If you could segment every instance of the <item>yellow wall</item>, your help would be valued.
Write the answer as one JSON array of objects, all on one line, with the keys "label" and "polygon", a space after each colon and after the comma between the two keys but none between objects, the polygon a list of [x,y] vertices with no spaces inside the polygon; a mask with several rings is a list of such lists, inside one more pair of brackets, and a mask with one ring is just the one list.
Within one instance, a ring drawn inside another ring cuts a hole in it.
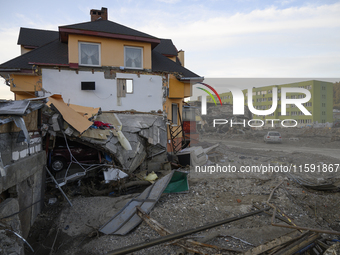
[{"label": "yellow wall", "polygon": [[192,95],[192,85],[189,83],[184,83],[184,97],[191,97]]},{"label": "yellow wall", "polygon": [[183,67],[184,65],[184,51],[182,50],[181,49],[178,53],[178,57],[182,65]]},{"label": "yellow wall", "polygon": [[21,55],[26,53],[32,50],[33,49],[27,49],[22,46],[21,47]]},{"label": "yellow wall", "polygon": [[[180,114],[182,119],[183,100],[183,98],[179,99],[173,99],[167,98],[167,99],[163,107],[164,107],[164,109],[167,114],[167,118],[171,121],[172,115],[172,104],[174,103],[178,104]],[[170,134],[168,129],[167,128],[168,135],[168,139],[170,139]],[[180,121],[178,116],[178,124],[180,124]],[[181,134],[177,137],[182,137],[182,134]]]},{"label": "yellow wall", "polygon": [[70,34],[68,43],[69,57],[69,63],[79,63],[78,50],[78,42],[84,42],[101,43],[101,66],[112,66],[117,67],[124,66],[124,46],[128,46],[143,47],[143,69],[151,69],[151,43],[136,42],[125,40],[114,39],[98,37],[91,36],[75,35]]},{"label": "yellow wall", "polygon": [[169,98],[182,98],[182,100],[185,96],[184,89],[184,83],[177,80],[177,78],[173,75],[171,75],[169,81]]},{"label": "yellow wall", "polygon": [[27,92],[21,93],[23,92],[19,92],[15,94],[15,100],[22,100],[31,98],[35,98],[34,92],[26,93]]},{"label": "yellow wall", "polygon": [[40,91],[42,87],[41,76],[25,75],[18,75],[12,74],[10,78],[10,90],[16,94],[16,100],[18,100],[28,98],[35,97],[34,94],[35,91]]},{"label": "yellow wall", "polygon": [[[185,97],[190,97],[192,92],[190,83],[184,83],[180,81],[178,81],[176,77],[174,75],[170,75],[169,82],[169,95],[164,105],[164,110],[166,111],[168,119],[171,120],[172,116],[172,103],[174,103],[178,104],[180,114],[182,119],[183,115],[182,117],[183,102]],[[170,135],[168,131],[168,139],[170,139]],[[180,121],[178,118],[178,123],[180,123]],[[182,137],[181,133],[179,137]]]},{"label": "yellow wall", "polygon": [[176,62],[176,56],[172,56],[174,57],[168,57],[169,59],[175,62]]}]

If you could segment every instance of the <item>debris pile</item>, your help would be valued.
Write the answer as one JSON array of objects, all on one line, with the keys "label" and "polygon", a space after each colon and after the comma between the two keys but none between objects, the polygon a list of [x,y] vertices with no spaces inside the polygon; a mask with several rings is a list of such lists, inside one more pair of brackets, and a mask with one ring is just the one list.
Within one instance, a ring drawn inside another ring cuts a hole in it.
[{"label": "debris pile", "polygon": [[[154,170],[156,164],[166,160],[166,144],[167,140],[166,127],[162,115],[156,114],[141,114],[105,112],[101,112],[100,108],[93,109],[93,108],[72,105],[68,105],[59,97],[54,96],[49,98],[49,103],[50,109],[45,111],[45,117],[50,126],[46,128],[51,136],[65,137],[66,141],[74,141],[94,148],[101,152],[108,163],[114,163],[124,171],[130,173],[134,171],[143,164],[143,169]],[[157,164],[157,171],[159,169]]]},{"label": "debris pile", "polygon": [[[339,161],[333,157],[293,151],[272,150],[278,145],[266,145],[266,150],[230,147],[230,140],[203,141],[176,154],[180,166],[168,161],[166,150],[167,132],[163,116],[159,114],[128,112],[103,112],[98,108],[89,108],[67,104],[59,97],[51,97],[43,111],[43,132],[48,150],[46,204],[47,213],[41,214],[32,228],[28,240],[35,252],[25,245],[27,255],[52,253],[61,254],[124,254],[133,252],[137,254],[185,254],[189,253],[206,254],[321,254],[338,248],[332,246],[340,233],[338,209],[339,180],[335,171],[326,173],[314,171],[307,174],[300,171],[299,165],[312,165],[317,169],[326,165],[335,168]],[[282,132],[284,139],[298,147],[304,139],[316,136],[325,137],[338,136],[336,129],[293,129],[289,132]],[[297,172],[211,172],[205,170],[220,167],[226,169],[231,166],[238,170],[246,166],[258,168],[269,165],[275,167],[296,167]],[[249,140],[254,139],[256,146],[266,132],[242,129],[238,127],[222,131],[232,136],[239,134],[248,146]],[[234,119],[230,105],[222,109],[210,109],[211,118]],[[62,148],[68,155],[67,164],[61,160]],[[83,151],[84,158],[77,154],[76,149]],[[297,141],[288,139],[293,137],[299,137]],[[54,172],[49,171],[53,165]]]},{"label": "debris pile", "polygon": [[[208,105],[207,110],[207,114],[202,116],[199,109],[196,110],[196,114],[199,114],[203,122],[201,131],[206,132],[212,132],[228,134],[244,134],[245,130],[249,129],[249,126],[247,125],[236,125],[231,126],[230,124],[231,122],[236,123],[242,123],[247,121],[253,117],[247,106],[244,107],[245,114],[237,116],[233,115],[233,106],[230,104],[225,104],[223,105],[217,105],[219,106],[212,105]],[[213,127],[213,120],[218,119],[228,121],[225,125],[216,125],[216,127]]]},{"label": "debris pile", "polygon": [[333,131],[332,134],[331,140],[332,142],[339,141],[340,141],[340,129],[337,129]]},{"label": "debris pile", "polygon": [[328,137],[332,136],[333,131],[335,134],[336,130],[329,128],[306,128],[302,134],[300,134],[300,136],[305,137],[314,137],[312,138],[319,137]]}]

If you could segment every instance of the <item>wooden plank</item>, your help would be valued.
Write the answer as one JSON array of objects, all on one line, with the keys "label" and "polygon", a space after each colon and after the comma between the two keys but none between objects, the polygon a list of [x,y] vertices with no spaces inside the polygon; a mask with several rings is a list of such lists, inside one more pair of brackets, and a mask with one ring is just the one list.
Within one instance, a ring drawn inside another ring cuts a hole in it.
[{"label": "wooden plank", "polygon": [[117,79],[117,97],[126,97],[126,80],[124,79]]},{"label": "wooden plank", "polygon": [[71,108],[64,102],[62,98],[53,96],[51,96],[50,98],[49,96],[49,101],[59,112],[62,116],[65,121],[69,124],[81,134],[87,130],[92,124],[92,122],[83,117],[77,112]]}]

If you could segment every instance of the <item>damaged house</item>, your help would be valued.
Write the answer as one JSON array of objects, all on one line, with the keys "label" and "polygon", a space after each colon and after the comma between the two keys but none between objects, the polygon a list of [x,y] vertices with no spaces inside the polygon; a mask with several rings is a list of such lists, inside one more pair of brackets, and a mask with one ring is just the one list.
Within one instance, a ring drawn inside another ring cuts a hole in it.
[{"label": "damaged house", "polygon": [[[3,103],[5,110],[1,113],[5,116],[1,121],[1,173],[0,184],[1,204],[11,210],[4,212],[0,211],[0,216],[8,215],[41,200],[45,165],[56,171],[66,170],[63,183],[86,174],[89,168],[83,167],[84,173],[67,174],[71,162],[81,160],[70,153],[68,158],[56,151],[58,140],[65,140],[68,151],[72,151],[71,144],[77,143],[97,151],[98,155],[93,154],[96,163],[116,166],[127,173],[132,173],[137,169],[150,170],[162,168],[162,163],[167,162],[167,153],[172,151],[174,145],[181,147],[185,145],[182,127],[182,111],[184,98],[191,96],[192,84],[203,81],[203,78],[184,67],[184,51],[178,51],[170,39],[161,39],[108,20],[108,8],[90,11],[91,21],[58,27],[58,31],[53,31],[25,28],[20,29],[18,43],[21,47],[21,55],[0,65],[0,73],[15,96],[15,101],[7,101]],[[26,237],[31,223],[40,211],[40,206],[37,202],[25,215],[21,213],[18,217],[25,217],[25,226],[18,227],[16,231]],[[22,116],[33,116],[34,124],[10,114]],[[13,206],[8,208],[8,198],[18,197],[18,201],[12,200]],[[21,109],[20,113],[10,113],[14,109]],[[27,188],[33,193],[27,199]],[[90,158],[85,158],[83,163],[88,163]],[[21,193],[26,193],[25,197],[21,198]],[[176,135],[171,131],[176,128]],[[19,174],[21,170],[26,174]]]},{"label": "damaged house", "polygon": [[[60,26],[58,31],[50,31],[25,28],[21,28],[18,41],[22,51],[22,55],[0,65],[0,74],[15,95],[16,100],[60,94],[65,102],[70,104],[96,108],[100,106],[102,111],[131,111],[164,113],[168,121],[169,127],[176,126],[181,126],[181,118],[184,98],[191,96],[191,90],[194,83],[203,81],[203,78],[184,67],[184,51],[178,51],[170,39],[161,39],[108,20],[108,11],[106,7],[99,10],[90,10],[91,21],[72,25]],[[168,131],[167,151],[171,151],[173,146],[183,141],[183,133],[179,129],[175,136]]]}]

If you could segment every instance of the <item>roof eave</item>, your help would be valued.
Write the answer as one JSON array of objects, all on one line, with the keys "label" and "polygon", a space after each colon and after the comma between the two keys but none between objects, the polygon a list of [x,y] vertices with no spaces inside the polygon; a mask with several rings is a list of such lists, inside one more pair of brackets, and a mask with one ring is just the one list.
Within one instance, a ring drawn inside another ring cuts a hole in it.
[{"label": "roof eave", "polygon": [[7,69],[0,69],[0,73],[1,75],[4,74],[11,74],[13,73],[17,74],[34,75],[38,75],[31,69],[26,69],[22,68],[22,69],[9,68]]},{"label": "roof eave", "polygon": [[38,48],[38,46],[24,45],[20,45],[26,49],[34,49]]},{"label": "roof eave", "polygon": [[116,39],[146,42],[151,43],[152,47],[153,48],[157,46],[160,42],[160,39],[154,38],[149,38],[137,36],[126,35],[109,33],[105,32],[94,31],[77,29],[73,29],[69,28],[59,27],[60,36],[61,42],[67,42],[68,40],[68,34],[73,34],[84,35],[102,37]]},{"label": "roof eave", "polygon": [[186,82],[202,82],[204,79],[204,77],[182,77],[178,79],[181,81]]},{"label": "roof eave", "polygon": [[177,57],[177,53],[176,55],[170,54],[166,54],[160,53],[164,56],[169,57]]},{"label": "roof eave", "polygon": [[5,73],[10,72],[19,72],[22,70],[17,68],[13,68],[11,69],[0,69],[0,72],[7,72]]},{"label": "roof eave", "polygon": [[31,65],[44,66],[52,66],[63,67],[67,67],[70,65],[68,64],[63,64],[53,63],[49,63],[33,62],[32,62],[27,63]]}]

